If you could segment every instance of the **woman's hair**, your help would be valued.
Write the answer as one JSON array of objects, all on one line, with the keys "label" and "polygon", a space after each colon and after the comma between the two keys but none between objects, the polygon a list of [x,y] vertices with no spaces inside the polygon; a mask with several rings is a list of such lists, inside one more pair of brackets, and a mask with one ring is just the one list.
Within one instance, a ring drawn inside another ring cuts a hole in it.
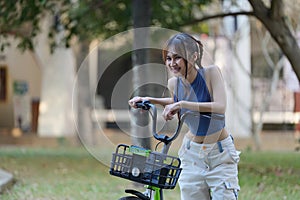
[{"label": "woman's hair", "polygon": [[186,33],[179,33],[170,38],[166,43],[163,49],[162,54],[164,62],[166,61],[167,54],[172,48],[173,53],[175,53],[181,56],[185,61],[186,66],[187,68],[188,60],[193,56],[196,51],[198,55],[196,62],[197,66],[202,68],[201,61],[203,54],[203,46],[201,42],[190,35]]}]

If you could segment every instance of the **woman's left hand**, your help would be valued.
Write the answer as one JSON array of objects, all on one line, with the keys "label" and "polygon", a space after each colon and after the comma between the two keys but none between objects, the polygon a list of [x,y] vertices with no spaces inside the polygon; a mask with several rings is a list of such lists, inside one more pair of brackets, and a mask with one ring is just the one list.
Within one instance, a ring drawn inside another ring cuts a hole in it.
[{"label": "woman's left hand", "polygon": [[170,104],[165,106],[164,110],[162,114],[165,120],[172,120],[174,115],[179,112],[181,108],[180,103],[181,102],[175,102],[177,103]]}]

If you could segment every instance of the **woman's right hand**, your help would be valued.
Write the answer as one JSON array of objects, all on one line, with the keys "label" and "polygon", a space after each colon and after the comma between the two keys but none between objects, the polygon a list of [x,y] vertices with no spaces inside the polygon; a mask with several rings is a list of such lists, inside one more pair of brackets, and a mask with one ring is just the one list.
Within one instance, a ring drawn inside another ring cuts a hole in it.
[{"label": "woman's right hand", "polygon": [[180,102],[175,102],[177,103],[173,103],[165,106],[164,110],[162,114],[164,118],[167,122],[167,120],[172,120],[174,115],[178,113],[180,111],[181,107]]},{"label": "woman's right hand", "polygon": [[137,101],[138,102],[149,100],[145,97],[135,96],[137,97],[134,97],[128,101],[128,104],[133,108],[137,108],[136,105]]}]

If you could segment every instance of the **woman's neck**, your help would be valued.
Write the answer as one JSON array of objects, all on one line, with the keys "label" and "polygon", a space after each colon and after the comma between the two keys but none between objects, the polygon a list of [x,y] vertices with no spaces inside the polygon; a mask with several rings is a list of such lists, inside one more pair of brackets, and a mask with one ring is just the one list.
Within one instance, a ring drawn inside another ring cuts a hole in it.
[{"label": "woman's neck", "polygon": [[191,70],[188,70],[187,77],[187,81],[190,83],[192,83],[195,79],[197,75],[198,71],[197,71],[196,67],[193,66],[193,67],[188,68]]}]

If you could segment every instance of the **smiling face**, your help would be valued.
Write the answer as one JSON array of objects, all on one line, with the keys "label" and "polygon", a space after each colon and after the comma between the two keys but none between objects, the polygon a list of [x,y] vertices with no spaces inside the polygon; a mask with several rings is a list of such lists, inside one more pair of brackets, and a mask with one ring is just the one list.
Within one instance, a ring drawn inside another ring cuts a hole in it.
[{"label": "smiling face", "polygon": [[166,56],[165,64],[169,69],[175,76],[185,76],[186,72],[186,63],[185,59],[176,53],[168,52]]},{"label": "smiling face", "polygon": [[191,71],[191,70],[195,69],[195,64],[196,62],[199,68],[201,65],[200,61],[201,63],[202,52],[199,49],[198,42],[192,36],[182,33],[175,35],[168,40],[165,45],[162,52],[162,55],[166,65],[172,73],[176,76],[181,76],[185,78],[186,79],[189,75]]}]

